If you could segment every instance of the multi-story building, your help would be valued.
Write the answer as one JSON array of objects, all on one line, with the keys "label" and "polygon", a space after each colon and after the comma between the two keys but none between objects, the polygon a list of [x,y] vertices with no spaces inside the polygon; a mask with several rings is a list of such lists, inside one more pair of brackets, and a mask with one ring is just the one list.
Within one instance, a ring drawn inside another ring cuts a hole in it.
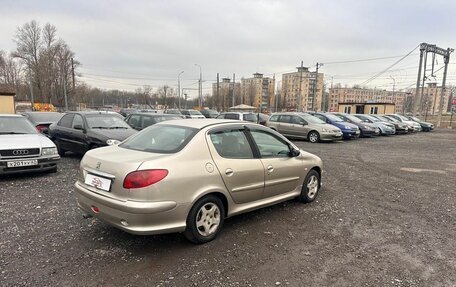
[{"label": "multi-story building", "polygon": [[253,78],[241,79],[241,103],[256,107],[259,111],[264,112],[270,111],[275,101],[274,93],[275,89],[275,78],[263,77],[263,74],[255,73]]},{"label": "multi-story building", "polygon": [[[241,96],[241,84],[239,83],[231,82],[231,78],[223,78],[219,84],[215,83],[212,84],[212,93],[214,101],[214,108],[220,111],[227,111],[229,107],[241,104],[240,100]],[[218,84],[218,89],[216,88]],[[234,96],[233,94],[234,91]]]},{"label": "multi-story building", "polygon": [[322,97],[324,90],[324,75],[318,72],[318,77],[315,72],[310,72],[308,67],[297,67],[297,72],[288,73],[282,74],[282,98],[283,102],[281,106],[285,109],[291,111],[322,110]]},{"label": "multi-story building", "polygon": [[[383,90],[374,89],[352,88],[345,88],[338,87],[330,89],[329,101],[329,111],[339,111],[339,103],[345,103],[343,104],[352,103],[392,103],[396,105],[394,109],[396,113],[403,113],[406,107],[404,103],[409,93],[405,92],[395,91],[395,92]],[[361,112],[361,106],[360,109]]]},{"label": "multi-story building", "polygon": [[[421,104],[418,104],[418,113],[423,114],[427,114],[431,115],[438,114],[440,105],[441,98],[441,94],[442,90],[440,85],[438,87],[436,83],[428,83],[427,87],[421,88],[418,90],[421,95]],[[453,87],[446,87],[445,92],[443,99],[443,111],[444,113],[451,110],[450,100],[453,96]],[[410,89],[409,92],[415,100],[416,89]]]}]

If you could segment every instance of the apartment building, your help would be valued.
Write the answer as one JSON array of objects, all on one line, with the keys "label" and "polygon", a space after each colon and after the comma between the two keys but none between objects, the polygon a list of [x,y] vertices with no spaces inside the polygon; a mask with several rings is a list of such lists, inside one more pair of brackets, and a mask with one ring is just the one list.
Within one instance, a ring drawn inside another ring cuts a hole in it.
[{"label": "apartment building", "polygon": [[335,88],[331,88],[329,94],[329,107],[330,111],[339,111],[339,104],[342,103],[346,104],[349,103],[390,103],[394,104],[395,108],[394,109],[395,113],[404,113],[407,106],[406,106],[405,102],[408,97],[411,93],[394,91],[396,92],[375,89],[347,88],[337,87]]},{"label": "apartment building", "polygon": [[232,82],[230,78],[222,78],[222,80],[218,86],[218,93],[217,90],[217,83],[212,83],[212,93],[214,101],[214,108],[220,111],[227,111],[229,107],[237,105],[242,103],[240,99],[241,99],[241,83]]},{"label": "apartment building", "polygon": [[[281,105],[285,110],[294,111],[303,110],[301,111],[313,110],[317,111],[322,110],[322,101],[324,89],[324,77],[323,73],[318,73],[318,77],[315,72],[310,72],[308,67],[297,67],[297,72],[286,73],[282,75],[282,101]],[[315,93],[315,101],[314,98],[314,91]]]},{"label": "apartment building", "polygon": [[275,78],[264,77],[262,73],[254,73],[252,78],[243,78],[241,81],[241,103],[256,107],[259,111],[264,112],[271,111],[274,103],[275,103],[275,98],[274,94],[275,88]]}]

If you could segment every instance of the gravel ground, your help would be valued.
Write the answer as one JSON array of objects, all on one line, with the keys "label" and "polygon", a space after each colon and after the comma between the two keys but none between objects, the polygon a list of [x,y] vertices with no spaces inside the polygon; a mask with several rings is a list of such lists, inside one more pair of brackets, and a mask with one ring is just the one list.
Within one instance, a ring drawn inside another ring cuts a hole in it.
[{"label": "gravel ground", "polygon": [[57,174],[45,174],[10,176],[0,179],[0,286],[287,286],[456,286],[456,130],[437,130],[431,133],[364,139],[334,143],[319,144],[297,141],[297,145],[320,156],[324,161],[323,186],[318,201],[305,205],[292,201],[227,219],[223,232],[216,240],[204,245],[192,245],[179,234],[156,236],[138,236],[130,235],[93,219],[83,219],[76,206],[73,187],[80,158],[74,155],[62,158]]}]

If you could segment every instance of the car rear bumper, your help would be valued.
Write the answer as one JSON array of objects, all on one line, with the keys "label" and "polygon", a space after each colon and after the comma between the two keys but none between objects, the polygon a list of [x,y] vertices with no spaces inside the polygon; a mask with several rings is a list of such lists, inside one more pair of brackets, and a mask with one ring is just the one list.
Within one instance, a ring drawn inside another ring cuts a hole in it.
[{"label": "car rear bumper", "polygon": [[[7,174],[21,173],[34,172],[39,172],[48,171],[56,168],[58,162],[60,158],[59,156],[54,156],[50,157],[27,158],[9,159],[0,159],[0,175]],[[7,166],[7,162],[18,161],[26,161],[29,160],[38,160],[38,165],[27,166],[8,168]]]},{"label": "car rear bumper", "polygon": [[191,206],[190,203],[186,204],[178,204],[173,201],[134,201],[128,200],[124,201],[118,200],[101,195],[86,188],[81,182],[77,181],[75,184],[77,197],[77,202],[80,209],[85,213],[129,233],[141,235],[160,234],[166,233],[181,232],[185,230],[187,215]]}]

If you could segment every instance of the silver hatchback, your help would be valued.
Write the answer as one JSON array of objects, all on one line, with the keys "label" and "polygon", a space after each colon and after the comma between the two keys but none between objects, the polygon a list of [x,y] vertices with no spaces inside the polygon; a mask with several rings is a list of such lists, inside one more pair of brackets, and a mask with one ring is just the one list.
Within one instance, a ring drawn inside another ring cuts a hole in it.
[{"label": "silver hatchback", "polygon": [[78,204],[83,211],[125,231],[136,234],[151,234],[181,232],[191,241],[197,243],[208,242],[216,237],[222,227],[224,218],[295,198],[303,202],[310,202],[315,199],[320,189],[322,162],[319,157],[298,149],[295,145],[279,134],[270,129],[257,124],[228,120],[176,120],[159,123],[143,130],[118,145],[94,149],[86,153],[81,162],[79,178],[75,184]]},{"label": "silver hatchback", "polygon": [[337,127],[327,123],[307,113],[284,112],[282,113],[276,113],[272,115],[266,123],[267,126],[287,137],[291,138],[306,139],[313,143],[321,141],[330,141],[341,140],[343,135],[341,130]]}]

